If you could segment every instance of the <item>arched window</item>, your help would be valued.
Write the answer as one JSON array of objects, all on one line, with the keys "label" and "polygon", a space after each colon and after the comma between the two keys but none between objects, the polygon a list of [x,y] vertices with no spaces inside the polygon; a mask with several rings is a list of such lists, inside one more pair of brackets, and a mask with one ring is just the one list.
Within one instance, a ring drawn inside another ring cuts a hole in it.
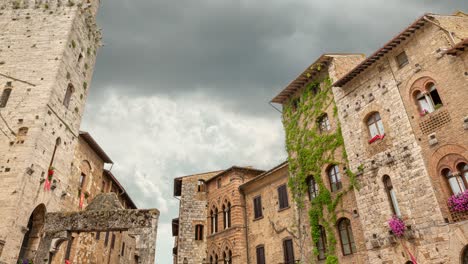
[{"label": "arched window", "polygon": [[324,228],[320,224],[319,229],[320,234],[319,239],[316,245],[318,252],[318,260],[322,260],[326,259],[326,233]]},{"label": "arched window", "polygon": [[430,113],[436,110],[442,106],[443,106],[442,100],[441,99],[439,95],[435,84],[431,82],[426,85],[425,90],[424,92],[418,91],[415,94],[415,99],[416,99],[419,110],[422,116],[428,113]]},{"label": "arched window", "polygon": [[49,166],[50,167],[52,167],[54,162],[54,160],[58,146],[60,146],[61,142],[61,138],[60,137],[56,139],[55,145],[51,159]]},{"label": "arched window", "polygon": [[203,225],[196,225],[195,228],[195,239],[196,241],[200,241],[203,240]]},{"label": "arched window", "polygon": [[67,108],[68,108],[71,100],[71,97],[74,91],[74,88],[72,84],[69,84],[67,88],[67,90],[63,101],[63,105]]},{"label": "arched window", "polygon": [[460,173],[461,177],[465,180],[465,183],[468,183],[468,164],[463,162],[463,163],[458,164],[457,168]]},{"label": "arched window", "polygon": [[215,256],[215,263],[217,264],[219,260],[217,253]]},{"label": "arched window", "polygon": [[210,256],[210,262],[208,263],[213,264],[214,264],[213,260],[213,256]]},{"label": "arched window", "polygon": [[331,190],[333,192],[340,190],[342,188],[341,175],[340,177],[339,167],[336,165],[332,165],[328,170],[328,176],[330,184]]},{"label": "arched window", "polygon": [[308,191],[308,193],[310,201],[312,201],[318,195],[319,187],[315,180],[313,176],[309,176],[307,179]]},{"label": "arched window", "polygon": [[468,263],[468,245],[466,246],[465,247],[462,253],[462,262],[460,262],[464,264]]},{"label": "arched window", "polygon": [[375,112],[368,117],[367,122],[368,129],[370,134],[370,138],[372,139],[377,136],[383,136],[385,133],[384,127],[379,113],[377,112]]},{"label": "arched window", "polygon": [[5,88],[3,91],[0,101],[0,108],[2,108],[6,107],[8,101],[11,93],[12,91],[12,89],[10,88]]},{"label": "arched window", "polygon": [[211,210],[211,233],[213,234],[217,232],[218,230],[218,210],[219,209],[215,208]]},{"label": "arched window", "polygon": [[231,226],[231,205],[229,201],[227,204],[223,205],[223,215],[224,229],[230,228]]},{"label": "arched window", "polygon": [[465,191],[466,189],[466,187],[462,179],[459,174],[453,174],[451,170],[447,168],[446,168],[442,170],[442,174],[448,181],[448,182],[453,194],[459,194]]},{"label": "arched window", "polygon": [[328,116],[326,113],[319,117],[317,121],[320,133],[324,133],[330,130],[331,128]]},{"label": "arched window", "polygon": [[383,181],[388,198],[392,209],[393,214],[398,215],[396,216],[401,216],[401,214],[396,197],[395,191],[392,184],[390,177],[388,175],[384,175],[383,180]]},{"label": "arched window", "polygon": [[349,255],[355,253],[356,253],[356,248],[352,231],[350,219],[344,218],[338,221],[338,228],[339,232],[341,245],[343,253],[343,255]]}]

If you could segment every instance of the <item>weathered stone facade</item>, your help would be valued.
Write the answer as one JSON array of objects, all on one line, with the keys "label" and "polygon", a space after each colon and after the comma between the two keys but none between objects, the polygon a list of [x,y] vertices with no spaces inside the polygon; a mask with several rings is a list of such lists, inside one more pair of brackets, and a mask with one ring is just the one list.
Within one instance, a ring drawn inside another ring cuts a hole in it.
[{"label": "weathered stone facade", "polygon": [[[468,188],[468,90],[468,71],[467,66],[468,50],[468,16],[460,12],[453,15],[445,16],[428,14],[420,18],[366,60],[362,55],[342,54],[324,54],[272,101],[276,103],[294,105],[293,101],[301,96],[308,83],[330,77],[334,82],[332,92],[336,108],[329,106],[321,110],[329,116],[329,131],[335,131],[340,123],[347,157],[341,155],[343,149],[338,149],[332,159],[341,161],[338,169],[342,174],[342,186],[349,186],[349,179],[343,176],[347,170],[356,176],[356,188],[344,195],[336,208],[336,219],[348,218],[357,250],[350,254],[343,251],[343,242],[336,222],[331,223],[335,230],[337,260],[341,263],[464,263],[468,260],[468,213],[455,213],[447,204],[448,198]],[[282,240],[293,238],[295,259],[308,263],[326,263],[312,252],[318,248],[312,243],[307,213],[310,205],[306,200],[304,209],[297,206],[283,210],[278,210],[278,186],[288,182],[288,164],[283,164],[253,178],[239,186],[244,199],[246,237],[245,242],[236,237],[233,255],[239,254],[240,259],[218,259],[223,263],[257,263],[256,249],[262,248],[266,263],[283,263],[285,253],[282,247]],[[211,180],[208,206],[205,212],[209,219],[212,203],[223,204],[225,193],[237,194],[233,190],[217,192],[215,180]],[[406,224],[406,230],[401,238],[390,232],[388,221],[395,215],[399,216]],[[214,234],[205,243],[207,256],[223,252],[224,248]],[[262,217],[254,218],[254,198],[262,196]],[[322,182],[330,184],[326,165],[320,175]],[[191,263],[179,258],[175,263]],[[179,243],[178,250],[184,250]],[[338,119],[333,117],[336,110]]]},{"label": "weathered stone facade", "polygon": [[[137,209],[128,195],[109,170],[104,170],[104,163],[113,163],[88,134],[79,129],[93,73],[97,51],[100,46],[101,34],[97,27],[95,18],[100,0],[5,0],[0,2],[0,117],[0,151],[0,182],[0,263],[12,264],[24,259],[34,259],[44,234],[45,216],[50,212],[82,211],[92,199],[102,192],[115,192],[124,208]],[[66,256],[76,263],[138,263],[138,255],[144,252],[154,252],[154,240],[135,240],[150,235],[129,233],[124,230],[111,232],[109,240],[116,246],[110,246],[104,243],[104,232],[98,238],[96,233],[74,233],[70,230],[71,247],[65,242],[49,249],[45,258],[34,263],[41,263],[53,253],[51,263],[62,263]]]},{"label": "weathered stone facade", "polygon": [[[426,15],[419,19],[401,34],[358,67],[336,83],[338,87],[334,88],[335,97],[340,113],[340,118],[351,168],[356,170],[360,165],[364,165],[364,173],[358,178],[361,188],[356,194],[360,216],[364,229],[370,263],[401,263],[411,260],[411,254],[421,263],[458,263],[463,248],[467,243],[466,224],[453,224],[447,206],[448,193],[447,184],[441,173],[441,163],[447,163],[455,173],[456,158],[458,163],[467,161],[467,136],[464,127],[464,119],[468,113],[466,101],[468,97],[466,66],[461,58],[444,55],[443,51],[449,49],[452,41],[458,42],[467,37],[468,16],[461,14],[457,16]],[[400,243],[396,243],[393,235],[389,234],[388,221],[394,213],[385,189],[384,176],[391,178],[401,216],[409,228]],[[385,137],[371,144],[367,118],[378,112],[383,124]],[[430,103],[434,109],[420,109],[419,100],[418,91],[429,93],[428,85],[434,83],[443,105],[437,105],[438,99],[432,94]],[[401,55],[403,60],[397,59]]]}]

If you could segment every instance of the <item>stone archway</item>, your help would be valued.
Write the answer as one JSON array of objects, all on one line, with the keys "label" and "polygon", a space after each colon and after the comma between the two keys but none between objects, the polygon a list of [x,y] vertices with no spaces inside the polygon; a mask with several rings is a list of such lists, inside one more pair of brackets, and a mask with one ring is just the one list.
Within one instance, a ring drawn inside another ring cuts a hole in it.
[{"label": "stone archway", "polygon": [[[47,213],[44,228],[44,236],[40,244],[34,260],[34,264],[48,264],[56,247],[57,242],[70,239],[71,233],[82,232],[127,231],[136,238],[136,246],[139,251],[139,264],[154,264],[156,243],[157,227],[159,212],[157,209],[138,210],[124,210],[115,193],[102,193],[95,197],[88,206],[85,211],[75,212],[67,212]],[[67,243],[67,251],[71,247],[71,243]]]},{"label": "stone archway", "polygon": [[28,221],[27,228],[23,240],[18,258],[18,262],[22,263],[26,260],[31,260],[35,258],[36,252],[38,248],[43,234],[43,230],[45,222],[46,208],[44,204],[40,204],[35,208],[30,217]]}]

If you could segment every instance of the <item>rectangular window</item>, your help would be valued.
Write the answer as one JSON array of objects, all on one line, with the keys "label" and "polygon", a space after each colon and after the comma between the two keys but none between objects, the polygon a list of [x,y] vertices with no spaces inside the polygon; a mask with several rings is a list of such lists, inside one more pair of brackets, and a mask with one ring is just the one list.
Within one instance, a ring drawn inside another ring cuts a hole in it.
[{"label": "rectangular window", "polygon": [[7,103],[11,93],[12,89],[11,88],[8,88],[4,89],[4,90],[0,100],[0,108],[2,108],[6,107]]},{"label": "rectangular window", "polygon": [[100,240],[100,233],[102,232],[96,232],[95,240],[96,238],[96,240]]},{"label": "rectangular window", "polygon": [[289,204],[287,191],[287,187],[285,184],[278,187],[278,193],[279,205],[279,209],[283,209],[289,207]]},{"label": "rectangular window", "polygon": [[258,246],[256,249],[256,254],[257,264],[265,264],[265,254],[264,247],[262,246]]},{"label": "rectangular window", "polygon": [[283,241],[284,262],[286,264],[293,264],[295,263],[294,256],[293,244],[291,239],[288,239]]},{"label": "rectangular window", "polygon": [[203,240],[203,225],[196,225],[195,228],[195,240],[199,241]]},{"label": "rectangular window", "polygon": [[262,217],[263,215],[262,211],[262,207],[261,196],[258,196],[254,198],[254,219],[257,219]]},{"label": "rectangular window", "polygon": [[125,244],[123,241],[121,251],[121,256],[125,256]]},{"label": "rectangular window", "polygon": [[116,238],[115,234],[112,234],[111,247],[111,249],[114,249],[115,245],[115,242]]},{"label": "rectangular window", "polygon": [[221,178],[217,179],[217,188],[221,188],[222,186]]},{"label": "rectangular window", "polygon": [[106,182],[104,181],[102,181],[101,192],[104,193],[106,189]]},{"label": "rectangular window", "polygon": [[202,180],[198,180],[197,187],[197,191],[200,192],[205,192],[205,182]]},{"label": "rectangular window", "polygon": [[109,231],[106,232],[106,233],[104,245],[106,248],[108,246],[109,236]]},{"label": "rectangular window", "polygon": [[409,63],[408,58],[404,50],[403,52],[402,52],[396,56],[396,60],[398,64],[399,68],[401,68]]}]

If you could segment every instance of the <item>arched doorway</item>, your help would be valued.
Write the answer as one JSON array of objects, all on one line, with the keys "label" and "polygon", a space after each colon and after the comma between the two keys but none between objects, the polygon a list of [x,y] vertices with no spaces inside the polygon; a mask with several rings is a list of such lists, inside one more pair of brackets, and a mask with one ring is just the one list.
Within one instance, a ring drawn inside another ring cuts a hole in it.
[{"label": "arched doorway", "polygon": [[24,263],[25,260],[33,260],[36,252],[38,248],[42,236],[42,232],[44,225],[46,209],[45,204],[41,204],[35,208],[28,221],[27,230],[24,236],[23,241],[18,259],[18,263]]},{"label": "arched doorway", "polygon": [[461,260],[461,264],[468,264],[468,245],[466,245],[463,250],[462,253]]}]

